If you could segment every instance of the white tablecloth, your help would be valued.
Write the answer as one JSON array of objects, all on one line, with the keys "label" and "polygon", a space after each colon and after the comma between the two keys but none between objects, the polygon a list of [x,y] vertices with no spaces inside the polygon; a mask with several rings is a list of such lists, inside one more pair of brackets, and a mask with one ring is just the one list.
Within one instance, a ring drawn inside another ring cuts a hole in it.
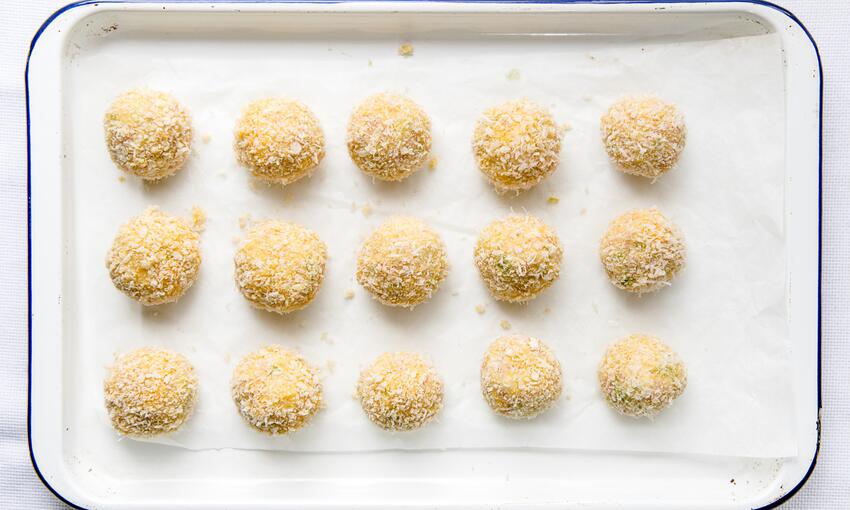
[{"label": "white tablecloth", "polygon": [[[774,0],[796,14],[812,33],[820,48],[825,78],[824,102],[823,247],[823,438],[817,467],[809,482],[784,509],[850,509],[850,267],[847,263],[850,259],[850,36],[850,3],[845,0]],[[25,61],[32,34],[49,14],[66,2],[62,0],[5,0],[0,3],[0,164],[0,509],[65,508],[38,481],[30,464],[26,436],[27,335],[26,330],[26,136],[23,82]]]}]

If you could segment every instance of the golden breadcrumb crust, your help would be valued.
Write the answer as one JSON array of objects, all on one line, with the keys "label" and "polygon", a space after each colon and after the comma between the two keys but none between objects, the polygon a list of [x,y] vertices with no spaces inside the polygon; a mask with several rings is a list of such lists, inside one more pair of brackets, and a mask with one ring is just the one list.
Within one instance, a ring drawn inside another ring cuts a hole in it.
[{"label": "golden breadcrumb crust", "polygon": [[417,353],[398,352],[382,354],[367,368],[361,372],[357,382],[356,394],[364,411],[372,422],[386,430],[407,431],[419,428],[432,419],[441,410],[443,399],[443,383],[436,370]]},{"label": "golden breadcrumb crust", "polygon": [[679,356],[657,338],[645,335],[633,334],[617,342],[607,350],[598,368],[598,379],[604,397],[612,407],[622,414],[633,417],[653,417],[667,407],[682,394],[687,384],[687,375],[684,365]]},{"label": "golden breadcrumb crust", "polygon": [[191,415],[196,402],[198,382],[193,367],[185,357],[169,350],[144,347],[117,357],[103,383],[105,404],[113,426],[121,434],[143,437],[169,433],[178,429]]}]

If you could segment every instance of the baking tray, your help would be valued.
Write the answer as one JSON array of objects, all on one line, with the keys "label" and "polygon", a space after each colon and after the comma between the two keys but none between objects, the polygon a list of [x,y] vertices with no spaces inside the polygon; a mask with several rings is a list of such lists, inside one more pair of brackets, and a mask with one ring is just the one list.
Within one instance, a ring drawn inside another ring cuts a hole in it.
[{"label": "baking tray", "polygon": [[[237,4],[82,2],[63,8],[44,23],[33,42],[27,73],[29,135],[30,265],[30,384],[29,435],[33,464],[47,486],[61,499],[81,508],[304,508],[398,507],[489,508],[495,507],[668,508],[770,508],[792,495],[811,473],[817,453],[819,422],[819,265],[820,69],[817,51],[804,27],[788,12],[766,3],[730,2],[700,3],[679,2],[622,4],[614,2],[511,3],[241,3]],[[226,26],[230,38],[234,28],[282,36],[297,23],[321,28],[330,15],[343,20],[365,39],[376,33],[404,38],[450,26],[473,38],[477,33],[550,34],[667,37],[723,37],[775,33],[781,38],[785,72],[787,128],[785,206],[789,324],[793,356],[798,456],[779,459],[535,449],[482,449],[326,453],[261,451],[229,449],[192,451],[140,443],[95,454],[87,445],[93,430],[76,428],[70,406],[80,404],[75,388],[74,341],[68,333],[75,319],[65,296],[73,280],[69,240],[76,226],[68,210],[75,198],[66,193],[73,169],[87,162],[68,157],[64,91],[65,67],[74,52],[75,36],[98,34],[108,39],[119,26],[141,26],[150,33],[201,40]]]}]

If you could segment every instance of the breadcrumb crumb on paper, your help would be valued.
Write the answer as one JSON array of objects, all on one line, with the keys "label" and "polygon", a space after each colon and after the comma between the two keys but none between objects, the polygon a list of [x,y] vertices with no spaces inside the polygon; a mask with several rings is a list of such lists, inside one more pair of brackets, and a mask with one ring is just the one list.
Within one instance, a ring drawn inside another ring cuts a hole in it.
[{"label": "breadcrumb crumb on paper", "polygon": [[428,162],[428,169],[432,171],[436,169],[438,164],[438,158],[434,157],[432,157]]},{"label": "breadcrumb crumb on paper", "polygon": [[210,142],[212,138],[210,134],[208,133],[204,133],[202,136],[202,142],[205,144],[211,143]]},{"label": "breadcrumb crumb on paper", "polygon": [[371,204],[367,202],[362,206],[361,211],[363,215],[367,217],[371,216],[372,212],[373,212],[373,208]]},{"label": "breadcrumb crumb on paper", "polygon": [[193,206],[191,213],[192,215],[192,221],[193,227],[197,232],[201,232],[205,229],[207,217],[204,210],[197,206]]},{"label": "breadcrumb crumb on paper", "polygon": [[511,81],[515,81],[520,79],[521,76],[519,70],[515,69],[510,69],[506,76],[507,80]]},{"label": "breadcrumb crumb on paper", "polygon": [[499,324],[502,330],[510,330],[512,326],[510,322],[507,320],[503,320],[505,319],[501,320]]},{"label": "breadcrumb crumb on paper", "polygon": [[484,305],[480,304],[479,304],[475,306],[475,311],[479,314],[483,314],[486,312],[486,308]]},{"label": "breadcrumb crumb on paper", "polygon": [[547,203],[552,204],[557,204],[560,202],[560,198],[554,195],[550,195],[547,199]]},{"label": "breadcrumb crumb on paper", "polygon": [[351,289],[347,289],[344,293],[344,299],[349,300],[353,299],[355,295],[354,291]]},{"label": "breadcrumb crumb on paper", "polygon": [[414,56],[414,46],[410,43],[404,43],[399,46],[398,53],[401,56],[406,58]]}]

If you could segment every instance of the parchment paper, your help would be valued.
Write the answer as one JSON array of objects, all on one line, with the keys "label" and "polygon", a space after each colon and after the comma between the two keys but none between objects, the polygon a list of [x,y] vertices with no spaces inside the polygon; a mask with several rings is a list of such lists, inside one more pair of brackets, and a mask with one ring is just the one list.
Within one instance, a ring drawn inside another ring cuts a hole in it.
[{"label": "parchment paper", "polygon": [[[764,36],[682,42],[547,38],[472,40],[413,40],[414,57],[399,57],[397,40],[220,40],[121,38],[94,46],[73,59],[68,117],[70,166],[68,297],[75,300],[76,361],[89,367],[69,389],[90,405],[92,434],[112,434],[102,403],[102,378],[114,355],[150,343],[183,352],[197,368],[201,393],[196,413],[179,433],[157,441],[191,449],[227,448],[317,451],[528,447],[667,452],[776,457],[795,455],[787,324],[783,192],[785,183],[783,71],[778,37]],[[203,262],[200,280],[177,304],[145,309],[113,288],[103,262],[117,227],[152,203],[183,216],[196,204],[209,215],[202,238]],[[248,213],[253,219],[280,218],[299,222],[316,231],[328,245],[330,256],[325,282],[315,302],[305,310],[282,317],[249,307],[233,283],[234,241],[244,234],[238,219]],[[191,110],[196,134],[195,153],[188,167],[162,184],[146,186],[131,177],[122,183],[104,148],[101,119],[111,99],[135,85],[172,91]],[[559,170],[534,190],[521,195],[497,196],[475,168],[469,145],[474,123],[486,106],[525,96],[551,108],[558,122],[568,123]],[[353,278],[356,249],[371,230],[393,213],[418,215],[439,230],[448,247],[451,273],[432,301],[412,311],[382,307],[357,285]],[[245,103],[275,93],[301,99],[317,113],[327,134],[327,156],[313,177],[283,189],[254,184],[232,155],[232,128]],[[308,427],[288,437],[268,437],[249,428],[238,415],[229,392],[230,373],[240,357],[266,343],[278,343],[301,352],[322,369],[326,406]],[[373,182],[353,167],[344,148],[345,128],[351,108],[367,94],[382,90],[406,93],[432,115],[436,171],[424,169],[399,185]],[[512,210],[537,214],[557,230],[566,252],[560,281],[527,306],[500,304],[489,297],[472,262],[472,249],[478,230]],[[617,290],[607,281],[597,256],[598,241],[612,218],[628,209],[656,205],[683,229],[688,247],[687,266],[669,289],[639,298]],[[623,418],[607,407],[598,390],[595,369],[608,344],[634,331],[658,335],[682,356],[690,373],[686,393],[654,421]],[[688,140],[678,168],[654,183],[615,172],[601,147],[598,118],[620,95],[654,93],[679,105],[687,120]],[[525,333],[544,339],[556,352],[564,368],[565,392],[555,409],[528,423],[495,417],[479,394],[478,373],[482,353],[492,340],[505,333]],[[424,352],[442,374],[446,387],[445,407],[435,422],[413,433],[387,433],[370,424],[352,395],[358,372],[379,354],[392,349]]]}]

